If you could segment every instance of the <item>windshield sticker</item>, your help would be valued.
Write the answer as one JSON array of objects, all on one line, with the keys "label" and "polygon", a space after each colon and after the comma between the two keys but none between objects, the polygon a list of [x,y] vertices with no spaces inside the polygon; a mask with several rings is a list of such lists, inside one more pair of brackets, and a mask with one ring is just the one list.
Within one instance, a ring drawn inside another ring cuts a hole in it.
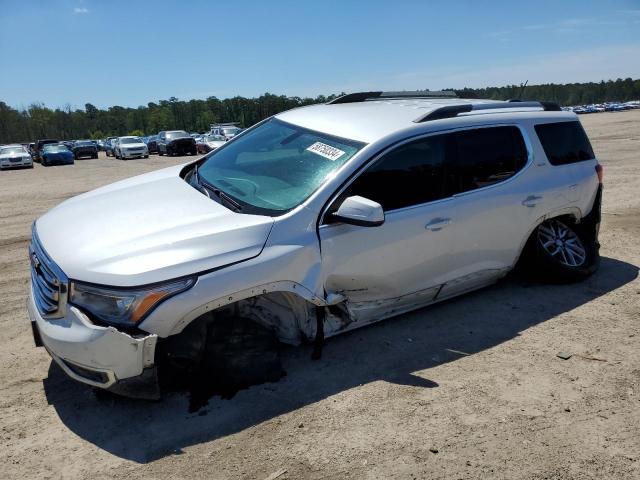
[{"label": "windshield sticker", "polygon": [[341,157],[345,152],[339,149],[320,142],[316,142],[309,147],[305,150],[312,152],[330,160],[334,161]]}]

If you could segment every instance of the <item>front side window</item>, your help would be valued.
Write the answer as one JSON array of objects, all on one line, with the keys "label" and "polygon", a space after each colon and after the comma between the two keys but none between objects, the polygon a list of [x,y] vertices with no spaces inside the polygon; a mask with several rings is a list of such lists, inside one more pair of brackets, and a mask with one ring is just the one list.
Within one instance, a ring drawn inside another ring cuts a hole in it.
[{"label": "front side window", "polygon": [[242,211],[274,215],[282,214],[303,202],[337,170],[365,145],[359,142],[339,138],[286,123],[272,118],[209,154],[206,160],[198,167],[198,175],[203,183],[230,196],[242,206]]},{"label": "front side window", "polygon": [[594,159],[595,156],[587,136],[579,121],[570,121],[542,124],[535,125],[535,129],[549,162],[553,165],[561,165]]},{"label": "front side window", "polygon": [[416,205],[443,198],[448,195],[445,189],[445,163],[448,149],[450,149],[450,135],[436,135],[403,145],[386,154],[359,176],[341,197],[344,198],[354,195],[358,195],[380,203],[385,211]]}]

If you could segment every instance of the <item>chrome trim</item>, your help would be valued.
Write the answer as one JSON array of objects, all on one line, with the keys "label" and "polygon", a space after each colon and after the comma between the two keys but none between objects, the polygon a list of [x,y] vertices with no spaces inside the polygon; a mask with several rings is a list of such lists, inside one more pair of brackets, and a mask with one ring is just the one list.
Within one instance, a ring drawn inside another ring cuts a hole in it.
[{"label": "chrome trim", "polygon": [[60,318],[65,315],[68,295],[68,279],[64,273],[48,255],[42,246],[39,240],[34,223],[32,227],[32,241],[29,247],[29,255],[31,266],[31,275],[32,291],[35,304],[43,318],[47,319]]},{"label": "chrome trim", "polygon": [[391,214],[452,200],[459,197],[493,188],[498,187],[515,180],[531,167],[534,162],[534,151],[530,133],[528,129],[520,123],[516,122],[497,122],[477,125],[468,125],[438,130],[434,130],[412,136],[388,146],[372,157],[363,162],[359,170],[355,173],[337,190],[330,196],[330,200],[326,203],[319,217],[318,229],[325,227],[331,227],[340,223],[328,224],[324,222],[324,218],[333,204],[346,189],[364,172],[389,152],[408,143],[432,136],[447,134],[461,131],[506,126],[514,126],[520,130],[527,152],[527,162],[521,169],[512,176],[502,181],[480,188],[458,193],[447,197],[423,203],[385,211],[385,216]]}]

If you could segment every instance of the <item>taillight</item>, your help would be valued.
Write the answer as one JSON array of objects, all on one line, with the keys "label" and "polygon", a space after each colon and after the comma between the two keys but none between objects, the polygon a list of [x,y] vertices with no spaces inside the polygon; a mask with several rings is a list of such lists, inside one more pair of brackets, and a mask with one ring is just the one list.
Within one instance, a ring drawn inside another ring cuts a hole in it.
[{"label": "taillight", "polygon": [[604,174],[602,165],[598,164],[595,167],[595,168],[598,178],[599,183],[602,184],[603,182],[603,174]]}]

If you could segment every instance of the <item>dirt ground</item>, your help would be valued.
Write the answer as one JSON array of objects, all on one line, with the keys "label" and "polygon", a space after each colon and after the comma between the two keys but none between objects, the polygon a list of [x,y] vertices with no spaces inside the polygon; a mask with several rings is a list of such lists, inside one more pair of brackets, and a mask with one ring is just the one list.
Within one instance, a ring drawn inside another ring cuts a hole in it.
[{"label": "dirt ground", "polygon": [[[115,180],[186,161],[161,157],[125,162],[112,159],[82,160],[71,166],[0,172],[0,478],[126,478],[289,479],[388,478],[621,479],[640,478],[640,285],[638,278],[640,251],[640,111],[588,115],[581,117],[605,170],[604,218],[601,230],[602,262],[599,272],[584,283],[568,286],[535,285],[512,277],[495,286],[329,340],[322,361],[311,362],[309,347],[287,349],[284,354],[285,379],[242,391],[229,401],[214,397],[201,412],[188,414],[188,395],[176,393],[156,403],[117,399],[99,399],[88,389],[68,379],[33,342],[25,308],[29,282],[27,250],[32,220],[64,199]],[[558,351],[574,355],[566,361],[556,357]]]}]

